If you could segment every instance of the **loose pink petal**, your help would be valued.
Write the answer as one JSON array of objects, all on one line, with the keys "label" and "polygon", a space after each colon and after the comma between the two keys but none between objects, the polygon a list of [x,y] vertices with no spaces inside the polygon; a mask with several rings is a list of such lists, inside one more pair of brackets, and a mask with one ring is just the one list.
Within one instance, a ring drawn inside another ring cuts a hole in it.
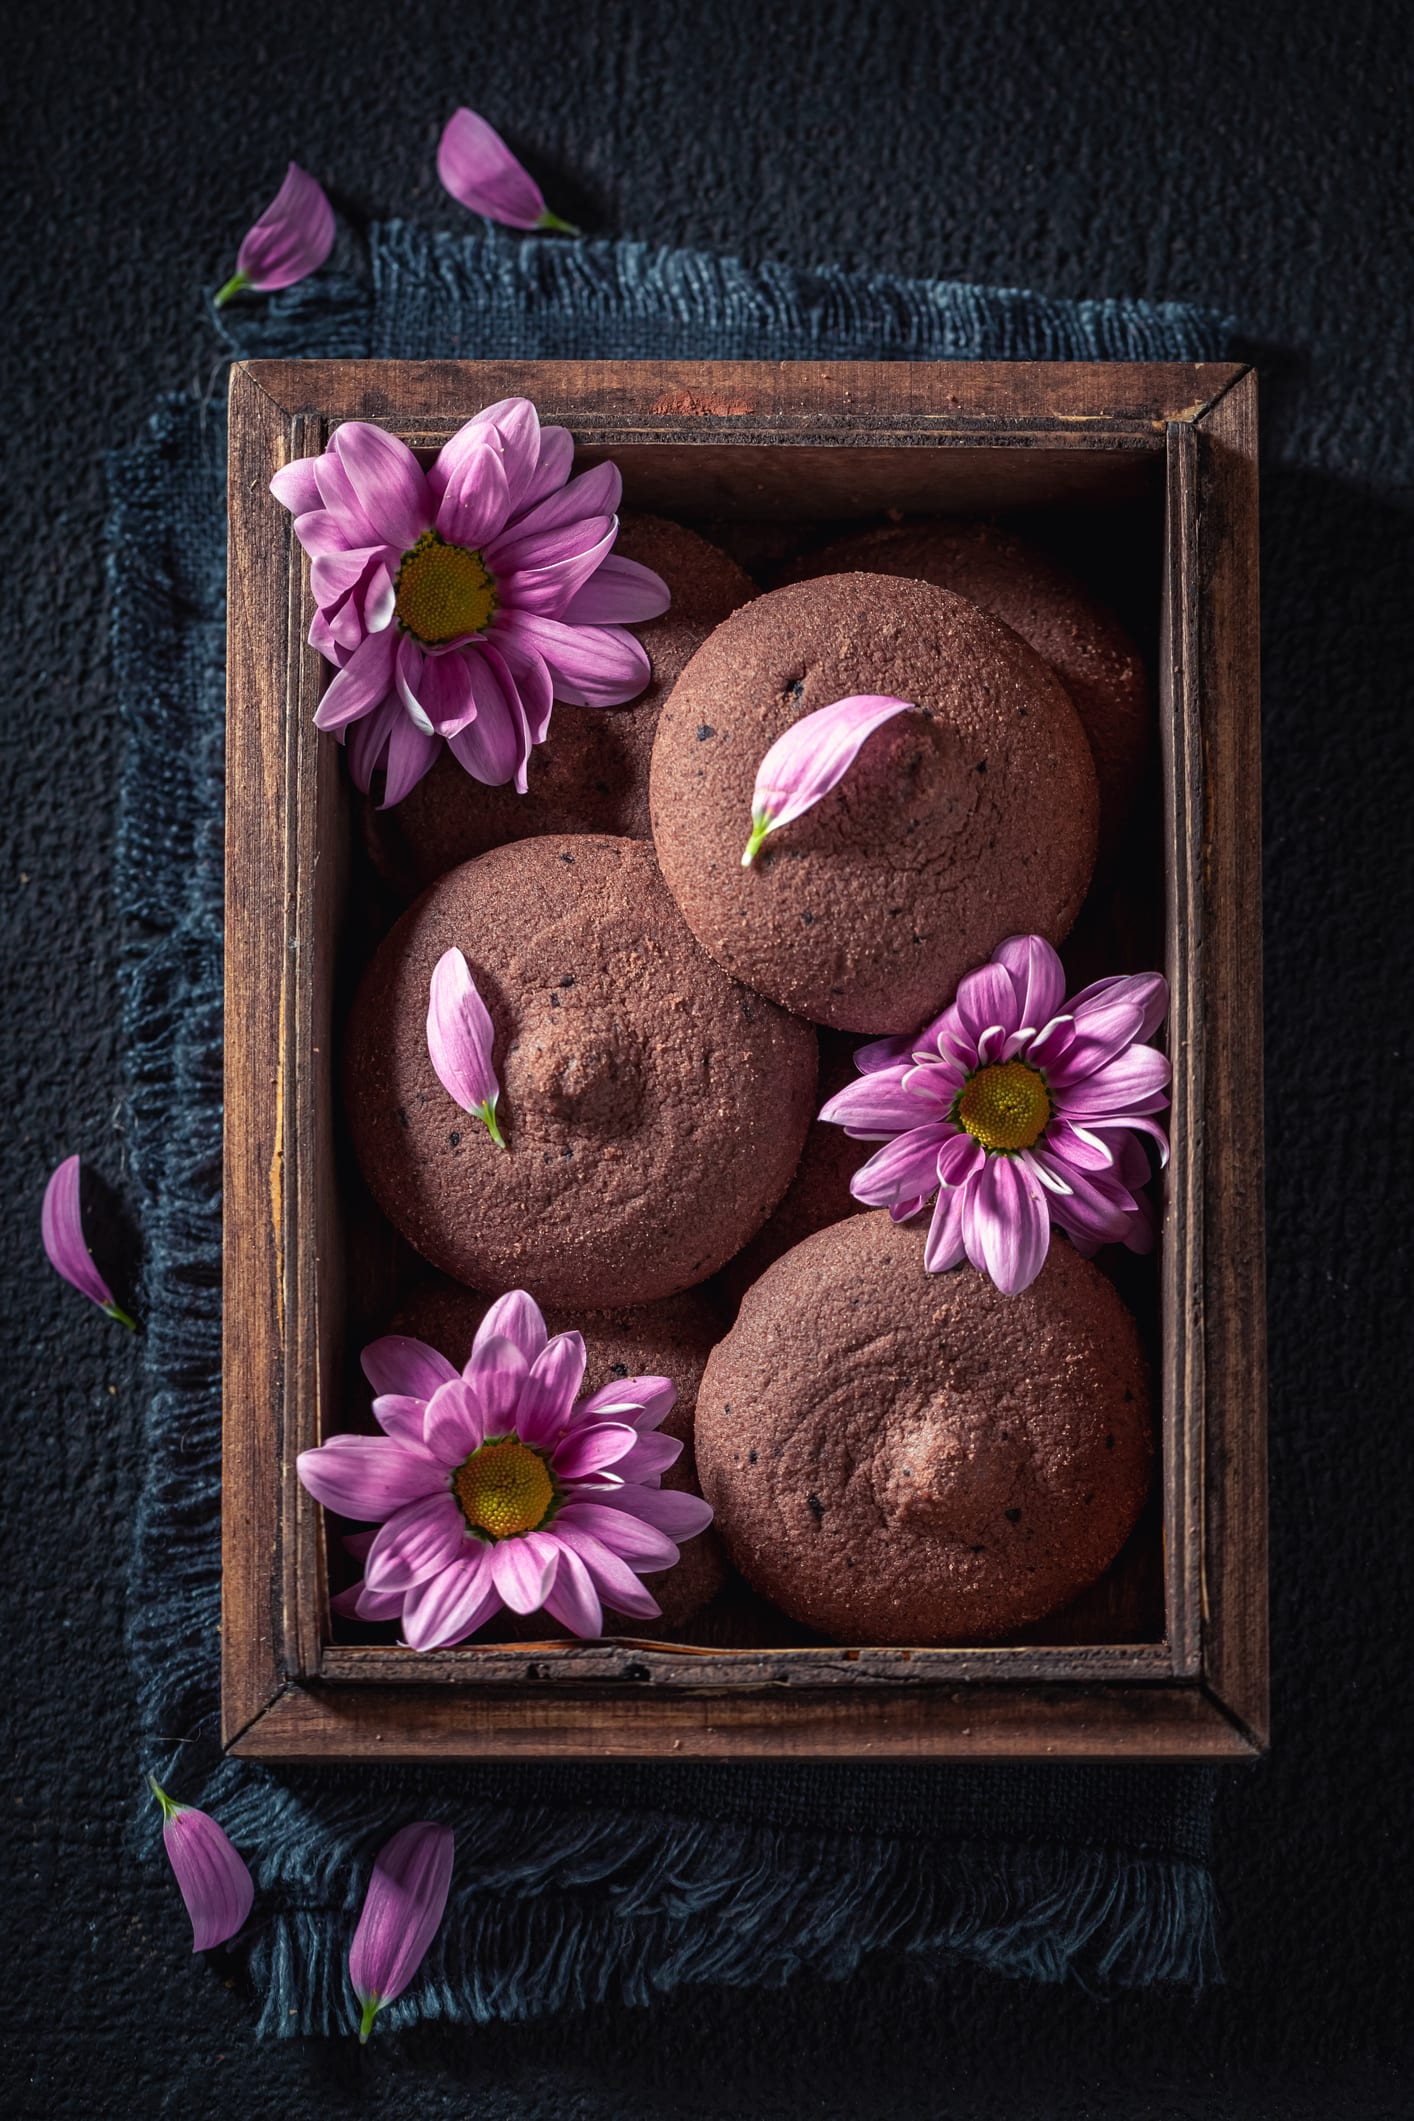
[{"label": "loose pink petal", "polygon": [[81,1199],[81,1159],[76,1154],[64,1160],[51,1175],[44,1194],[41,1212],[41,1239],[52,1268],[112,1318],[135,1331],[135,1320],[118,1304],[88,1251],[83,1229]]},{"label": "loose pink petal", "polygon": [[214,298],[218,308],[244,287],[267,293],[294,284],[323,266],[333,246],[336,220],[329,200],[317,181],[291,161],[281,188],[239,245],[236,272]]},{"label": "loose pink petal", "polygon": [[508,1293],[495,1300],[484,1315],[473,1342],[472,1361],[490,1341],[508,1340],[519,1350],[527,1368],[533,1365],[547,1345],[547,1331],[542,1313],[532,1297],[522,1289]]},{"label": "loose pink petal", "polygon": [[556,1543],[546,1536],[532,1532],[498,1541],[490,1550],[490,1565],[496,1589],[511,1610],[526,1615],[538,1610],[556,1573],[558,1550]]},{"label": "loose pink petal", "polygon": [[322,697],[314,718],[317,728],[334,732],[371,713],[386,699],[393,688],[394,660],[397,642],[392,628],[368,635],[357,648],[348,663],[337,672]]},{"label": "loose pink petal", "polygon": [[569,624],[619,626],[641,624],[669,610],[672,595],[662,578],[642,564],[612,551],[559,615]]},{"label": "loose pink petal", "polygon": [[586,627],[532,614],[509,613],[504,622],[505,631],[517,645],[540,654],[550,671],[557,698],[586,707],[605,707],[624,704],[635,698],[650,681],[651,667],[646,651],[632,634],[616,627]]},{"label": "loose pink petal", "polygon": [[750,867],[767,835],[796,819],[839,784],[871,734],[898,713],[909,710],[913,703],[884,696],[849,696],[800,718],[770,747],[758,766],[753,795],[750,836],[741,864]]},{"label": "loose pink petal", "polygon": [[493,1062],[494,1028],[460,949],[451,948],[439,960],[432,974],[426,1032],[429,1055],[434,1071],[445,1090],[462,1109],[481,1120],[499,1147],[505,1146],[495,1114],[500,1090]]},{"label": "loose pink petal", "polygon": [[366,2042],[377,2011],[403,1993],[416,1974],[441,1923],[449,1892],[454,1854],[454,1838],[451,1828],[421,1821],[396,1832],[377,1856],[350,1952],[348,1975],[362,2008],[360,2042]]},{"label": "loose pink petal", "polygon": [[360,1358],[364,1374],[375,1393],[429,1400],[440,1385],[459,1375],[454,1365],[436,1349],[422,1341],[406,1335],[390,1334],[366,1346]]},{"label": "loose pink petal", "polygon": [[584,1375],[586,1356],[583,1339],[578,1332],[567,1332],[554,1336],[535,1360],[520,1395],[516,1416],[517,1434],[532,1446],[547,1446],[567,1423]]},{"label": "loose pink petal", "polygon": [[524,230],[557,230],[573,233],[571,225],[549,212],[539,187],[488,121],[464,106],[456,111],[443,130],[437,153],[437,172],[443,187],[463,206],[503,225]]},{"label": "loose pink petal", "polygon": [[358,1521],[381,1521],[407,1505],[418,1501],[445,1487],[446,1471],[422,1446],[384,1436],[337,1435],[318,1447],[301,1453],[297,1460],[297,1474],[309,1493],[325,1507]]},{"label": "loose pink petal", "polygon": [[254,1885],[248,1867],[217,1822],[199,1809],[175,1804],[151,1776],[148,1783],[163,1812],[163,1843],[193,1927],[193,1953],[212,1949],[230,1940],[244,1925],[254,1901]]},{"label": "loose pink petal", "polygon": [[485,1419],[480,1399],[462,1377],[455,1376],[437,1390],[425,1408],[424,1439],[428,1450],[449,1469],[459,1466],[485,1439]]},{"label": "loose pink petal", "polygon": [[404,442],[371,423],[348,420],[335,429],[329,445],[349,481],[361,510],[374,526],[379,538],[405,553],[432,524],[435,507],[416,457]]},{"label": "loose pink petal", "polygon": [[503,1600],[495,1587],[487,1546],[470,1541],[462,1557],[406,1594],[401,1613],[405,1640],[411,1648],[423,1652],[460,1642],[502,1609]]},{"label": "loose pink petal", "polygon": [[559,1545],[557,1565],[552,1583],[543,1600],[544,1610],[578,1636],[585,1639],[597,1638],[603,1632],[603,1615],[598,1595],[589,1572],[581,1558],[567,1546]]},{"label": "loose pink petal", "polygon": [[638,1432],[626,1423],[599,1423],[576,1428],[560,1442],[551,1460],[552,1469],[560,1479],[572,1480],[585,1478],[611,1467],[633,1449],[638,1440]]},{"label": "loose pink petal", "polygon": [[446,1471],[441,1470],[441,1490],[394,1513],[378,1530],[365,1564],[365,1581],[371,1592],[407,1592],[461,1556],[467,1541],[465,1522],[458,1504],[446,1487]]}]

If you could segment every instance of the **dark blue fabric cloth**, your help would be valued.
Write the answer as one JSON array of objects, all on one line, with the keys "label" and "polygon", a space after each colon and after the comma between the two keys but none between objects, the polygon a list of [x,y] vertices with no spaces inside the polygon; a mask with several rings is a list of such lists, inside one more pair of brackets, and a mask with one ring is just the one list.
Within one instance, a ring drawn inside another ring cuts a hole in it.
[{"label": "dark blue fabric cloth", "polygon": [[[642,2002],[685,1981],[779,1984],[802,1966],[844,1978],[868,1952],[962,1953],[1000,1971],[1037,1978],[1197,1985],[1216,1976],[1208,1771],[1136,1767],[638,1764],[274,1773],[220,1757],[217,1741],[220,1468],[222,823],[224,686],[224,403],[172,399],[111,467],[112,664],[127,732],[118,890],[131,919],[124,992],[133,1180],[140,1190],[147,1254],[148,1479],[136,1530],[127,1631],[139,1688],[142,1760],[179,1798],[214,1810],[252,1865],[258,1896],[244,1939],[264,2032],[340,2030],[355,2016],[346,1953],[374,1851],[393,1828],[415,1817],[444,1818],[458,1830],[450,1911],[421,1976],[388,2020],[518,2018],[619,1994]],[[1216,359],[1229,347],[1225,321],[1183,305],[1059,302],[1019,291],[765,266],[621,243],[520,240],[492,230],[455,239],[396,224],[373,228],[358,267],[222,316],[231,350],[254,356]]]}]

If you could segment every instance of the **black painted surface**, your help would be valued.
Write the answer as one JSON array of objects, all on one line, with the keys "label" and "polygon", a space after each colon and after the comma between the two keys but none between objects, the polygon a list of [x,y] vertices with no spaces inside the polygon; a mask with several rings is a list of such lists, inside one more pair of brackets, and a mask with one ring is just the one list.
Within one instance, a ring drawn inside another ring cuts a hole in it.
[{"label": "black painted surface", "polygon": [[[515,2116],[1368,2115],[1398,2112],[1410,2093],[1408,1775],[1397,1732],[1411,1636],[1407,1292],[1393,1253],[1411,1180],[1407,1091],[1411,600],[1408,381],[1411,18],[1400,9],[1001,4],[482,5],[410,0],[395,8],[85,0],[5,12],[4,230],[3,893],[4,1011],[3,1601],[12,1732],[5,1768],[4,2109],[75,2120],[200,2112]],[[189,1953],[171,1880],[133,1858],[124,1835],[140,1795],[121,1642],[121,1573],[139,1468],[133,1347],[44,1270],[36,1230],[42,1180],[74,1148],[122,1185],[115,977],[121,938],[107,883],[118,739],[105,696],[100,451],[132,434],[159,390],[206,385],[218,350],[201,302],[292,154],[322,177],[347,215],[400,212],[452,225],[431,160],[440,121],[460,99],[484,109],[533,159],[558,207],[597,229],[805,262],[820,259],[1086,293],[1190,297],[1234,312],[1264,363],[1268,1034],[1276,1740],[1269,1763],[1231,1778],[1221,1809],[1227,1988],[1200,2000],[1091,1998],[881,1964],[843,1990],[805,1983],[779,1997],[681,1993],[653,2011],[352,2046],[256,2048],[242,1998]]]}]

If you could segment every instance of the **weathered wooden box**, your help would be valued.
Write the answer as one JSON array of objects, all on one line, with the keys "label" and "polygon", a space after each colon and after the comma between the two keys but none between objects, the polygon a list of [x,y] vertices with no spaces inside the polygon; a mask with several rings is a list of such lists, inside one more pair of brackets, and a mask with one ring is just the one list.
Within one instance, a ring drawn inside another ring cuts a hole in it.
[{"label": "weathered wooden box", "polygon": [[[1258,683],[1256,377],[1225,365],[489,363],[254,362],[232,374],[226,980],[223,1737],[234,1753],[267,1760],[538,1755],[1237,1758],[1261,1752],[1267,1725]],[[470,1646],[422,1657],[392,1646],[333,1641],[321,1514],[295,1478],[297,1453],[344,1424],[350,1335],[382,1324],[371,1316],[334,1103],[338,966],[348,959],[362,849],[339,749],[312,727],[325,667],[307,644],[306,564],[267,482],[292,457],[318,451],[341,419],[376,420],[418,447],[434,447],[480,406],[513,393],[574,432],[586,462],[611,453],[622,468],[626,504],[691,519],[846,523],[881,513],[1018,512],[1123,557],[1132,617],[1153,653],[1162,765],[1153,782],[1153,867],[1144,874],[1172,990],[1173,1136],[1153,1297],[1161,1477],[1151,1514],[1108,1581],[1063,1622],[1006,1647],[900,1650],[815,1647]]]}]

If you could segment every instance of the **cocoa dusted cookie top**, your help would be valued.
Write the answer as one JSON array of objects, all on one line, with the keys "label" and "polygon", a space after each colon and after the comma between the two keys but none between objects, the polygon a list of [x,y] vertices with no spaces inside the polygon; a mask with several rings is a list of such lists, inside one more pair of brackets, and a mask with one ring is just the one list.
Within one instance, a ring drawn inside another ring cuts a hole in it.
[{"label": "cocoa dusted cookie top", "polygon": [[[517,841],[448,873],[406,912],[378,949],[355,998],[344,1047],[344,1092],[355,1150],[375,1198],[402,1235],[432,1264],[488,1294],[522,1286],[544,1303],[596,1306],[654,1301],[707,1278],[756,1231],[790,1181],[813,1110],[817,1050],[810,1030],[734,982],[698,949],[662,883],[649,843],[587,835]],[[426,1025],[431,974],[443,953],[460,948],[492,1020],[503,1149],[441,1087],[428,1056]]]},{"label": "cocoa dusted cookie top", "polygon": [[[921,582],[856,572],[790,586],[760,597],[719,626],[688,663],[659,719],[651,779],[653,833],[664,878],[699,942],[727,971],[795,1013],[841,1029],[878,1034],[916,1030],[949,1001],[959,980],[1009,935],[1031,931],[1059,943],[1081,906],[1094,864],[1097,807],[1094,761],[1074,707],[1053,671],[1011,631],[958,596]],[[901,697],[918,707],[873,732],[837,788],[766,841],[752,868],[742,867],[757,767],[770,746],[798,719],[856,693]]]},{"label": "cocoa dusted cookie top", "polygon": [[1148,751],[1153,717],[1140,653],[1114,614],[1048,554],[984,520],[937,518],[910,521],[853,534],[789,565],[781,579],[791,582],[858,570],[926,581],[962,596],[1005,623],[1045,659],[1061,679],[1078,712],[1093,753],[1099,786],[1101,847],[1109,854],[1123,835]]},{"label": "cocoa dusted cookie top", "polygon": [[703,1487],[729,1555],[758,1592],[831,1640],[886,1645],[984,1642],[1056,1610],[1104,1573],[1131,1532],[1147,1493],[1152,1457],[1146,1369],[1135,1324],[1106,1276],[1065,1242],[1054,1242],[1039,1278],[1021,1295],[1006,1295],[969,1267],[934,1277],[923,1272],[923,1233],[875,1211],[819,1232],[779,1260],[746,1295],[735,1327],[711,1355],[697,1401],[697,1455]]},{"label": "cocoa dusted cookie top", "polygon": [[649,836],[649,766],[659,710],[690,655],[719,622],[757,593],[749,576],[719,548],[685,527],[654,515],[623,515],[614,552],[655,570],[669,587],[673,602],[662,616],[632,628],[649,654],[653,675],[644,693],[623,708],[594,709],[559,703],[554,707],[549,737],[531,753],[525,796],[511,784],[491,788],[473,779],[446,750],[428,774],[390,811],[370,815],[371,845],[380,869],[411,888],[420,888],[460,863],[509,841],[564,832],[594,832],[645,838]]},{"label": "cocoa dusted cookie top", "polygon": [[[576,1329],[583,1337],[587,1361],[582,1393],[586,1395],[627,1376],[667,1376],[677,1388],[676,1404],[659,1425],[661,1432],[684,1443],[683,1455],[662,1475],[662,1487],[701,1495],[694,1453],[694,1414],[703,1368],[723,1328],[708,1300],[695,1290],[653,1304],[597,1310],[548,1310],[545,1321],[550,1335]],[[465,1362],[488,1300],[443,1276],[430,1276],[411,1291],[389,1329],[425,1340],[458,1366]],[[662,1627],[681,1628],[720,1591],[726,1576],[725,1556],[712,1526],[682,1544],[678,1564],[642,1579],[663,1610]],[[635,1621],[629,1632],[644,1634],[660,1626]],[[537,1633],[545,1633],[544,1617],[536,1616]]]}]

